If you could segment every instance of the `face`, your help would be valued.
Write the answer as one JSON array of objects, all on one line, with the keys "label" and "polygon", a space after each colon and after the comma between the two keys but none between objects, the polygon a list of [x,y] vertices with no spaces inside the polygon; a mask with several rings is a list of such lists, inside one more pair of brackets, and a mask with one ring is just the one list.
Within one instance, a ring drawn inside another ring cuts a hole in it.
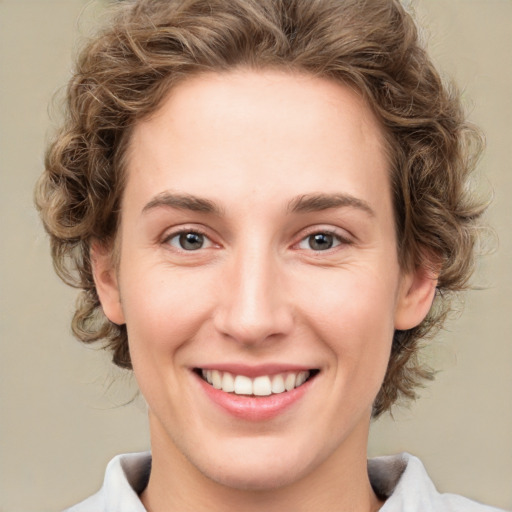
[{"label": "face", "polygon": [[153,453],[170,453],[177,463],[231,487],[261,489],[285,485],[349,459],[364,458],[372,404],[385,375],[394,328],[408,329],[420,321],[428,309],[429,296],[419,276],[402,274],[398,264],[388,168],[381,129],[365,102],[350,88],[317,78],[276,72],[237,71],[226,74],[207,74],[192,78],[173,89],[156,114],[136,126],[128,154],[127,183],[122,203],[119,265],[114,271],[98,253],[95,258],[96,283],[106,315],[117,324],[126,323],[134,372],[149,406]]}]

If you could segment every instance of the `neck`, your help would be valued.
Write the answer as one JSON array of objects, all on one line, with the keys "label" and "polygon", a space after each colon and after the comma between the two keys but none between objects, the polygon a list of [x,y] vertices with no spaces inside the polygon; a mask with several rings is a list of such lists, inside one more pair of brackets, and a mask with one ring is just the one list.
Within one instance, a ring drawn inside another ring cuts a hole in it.
[{"label": "neck", "polygon": [[283,510],[293,510],[297,512],[309,512],[314,509],[329,512],[349,511],[354,512],[376,512],[383,504],[375,495],[370,484],[367,471],[366,448],[368,429],[364,441],[341,446],[329,457],[301,478],[288,485],[276,488],[255,489],[234,488],[218,482],[201,473],[159,430],[163,427],[152,419],[151,426],[152,448],[153,457],[151,473],[148,485],[140,498],[148,512],[224,512],[228,510],[279,512]]}]

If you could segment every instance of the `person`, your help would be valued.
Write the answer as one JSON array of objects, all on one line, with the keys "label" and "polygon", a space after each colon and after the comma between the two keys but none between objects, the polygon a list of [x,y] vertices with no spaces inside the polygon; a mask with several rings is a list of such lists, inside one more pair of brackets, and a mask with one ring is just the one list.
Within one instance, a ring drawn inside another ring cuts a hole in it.
[{"label": "person", "polygon": [[478,224],[485,205],[466,186],[482,137],[465,119],[456,89],[445,85],[419,41],[414,20],[397,0],[141,0],[121,3],[111,21],[82,51],[68,89],[67,120],[47,151],[45,171],[38,184],[35,199],[49,237],[56,270],[64,280],[82,290],[73,321],[74,334],[85,343],[104,341],[118,367],[132,368],[149,411],[151,453],[122,455],[110,461],[101,491],[69,510],[76,512],[227,510],[487,511],[496,510],[458,496],[437,492],[419,460],[408,454],[366,460],[369,423],[400,400],[416,398],[415,389],[433,373],[417,359],[421,341],[441,328],[454,295],[464,289],[472,272]]}]

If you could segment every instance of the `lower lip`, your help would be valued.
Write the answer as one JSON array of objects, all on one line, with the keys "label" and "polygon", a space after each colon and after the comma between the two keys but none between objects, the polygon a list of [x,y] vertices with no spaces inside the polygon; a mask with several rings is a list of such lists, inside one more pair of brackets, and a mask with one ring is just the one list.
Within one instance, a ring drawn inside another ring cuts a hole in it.
[{"label": "lower lip", "polygon": [[222,391],[215,388],[200,377],[196,376],[206,395],[218,406],[228,413],[237,418],[249,421],[262,421],[269,420],[279,415],[299,401],[310,388],[314,378],[308,381],[291,391],[286,391],[282,393],[265,396],[255,396],[239,395]]}]

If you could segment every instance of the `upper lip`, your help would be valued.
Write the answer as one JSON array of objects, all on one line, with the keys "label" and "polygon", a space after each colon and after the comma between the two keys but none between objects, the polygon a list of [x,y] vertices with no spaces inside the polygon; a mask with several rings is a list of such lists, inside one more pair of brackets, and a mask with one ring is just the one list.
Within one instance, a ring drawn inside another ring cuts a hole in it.
[{"label": "upper lip", "polygon": [[235,363],[221,363],[217,364],[208,364],[196,366],[195,369],[208,370],[216,370],[222,372],[228,372],[235,375],[243,375],[252,378],[265,375],[274,375],[289,372],[295,372],[317,370],[319,367],[291,364],[269,363],[267,364],[251,365]]}]

